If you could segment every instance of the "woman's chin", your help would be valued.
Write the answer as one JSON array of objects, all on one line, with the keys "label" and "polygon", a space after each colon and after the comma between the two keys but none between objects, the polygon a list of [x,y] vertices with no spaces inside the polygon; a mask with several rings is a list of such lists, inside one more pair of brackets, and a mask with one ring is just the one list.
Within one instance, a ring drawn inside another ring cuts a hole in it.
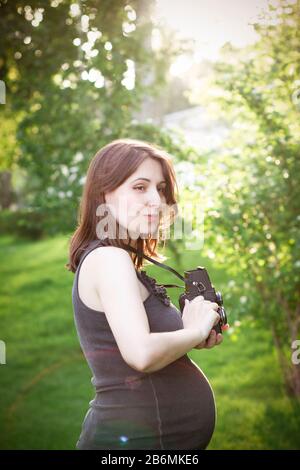
[{"label": "woman's chin", "polygon": [[132,238],[136,239],[139,237],[144,239],[147,238],[151,237],[156,238],[158,233],[159,225],[159,223],[155,221],[147,221],[145,222],[141,222],[139,226],[132,228],[134,229],[129,229],[129,233],[131,237]]},{"label": "woman's chin", "polygon": [[156,238],[158,234],[158,227],[152,227],[141,231],[140,234],[141,238],[150,238],[148,237]]}]

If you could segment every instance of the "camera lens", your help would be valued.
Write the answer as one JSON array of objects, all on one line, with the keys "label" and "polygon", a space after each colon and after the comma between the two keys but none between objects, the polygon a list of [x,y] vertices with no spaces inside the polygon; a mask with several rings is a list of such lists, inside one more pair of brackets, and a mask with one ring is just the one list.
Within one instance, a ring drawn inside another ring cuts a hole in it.
[{"label": "camera lens", "polygon": [[217,291],[216,294],[217,300],[217,304],[218,302],[220,306],[221,305],[223,304],[223,299],[221,293],[222,292]]},{"label": "camera lens", "polygon": [[224,308],[225,307],[221,307],[219,313],[220,317],[220,321],[222,325],[226,325],[227,323],[227,317],[226,312]]}]

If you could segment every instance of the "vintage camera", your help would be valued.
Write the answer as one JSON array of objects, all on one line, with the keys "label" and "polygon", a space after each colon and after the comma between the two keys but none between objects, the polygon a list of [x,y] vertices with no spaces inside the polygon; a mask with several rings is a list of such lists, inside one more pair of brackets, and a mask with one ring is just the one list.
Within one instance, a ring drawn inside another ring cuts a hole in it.
[{"label": "vintage camera", "polygon": [[[139,255],[143,257],[155,264],[171,272],[184,281],[185,286],[181,286],[174,284],[161,284],[161,286],[168,287],[185,287],[185,292],[179,296],[179,305],[182,314],[185,304],[186,297],[190,301],[201,294],[206,300],[219,304],[218,313],[220,316],[220,320],[213,328],[217,333],[221,333],[227,323],[227,318],[225,310],[223,306],[223,302],[221,293],[215,291],[214,287],[211,283],[209,276],[205,268],[200,266],[193,270],[188,270],[184,271],[184,277],[173,268],[157,261],[139,252]],[[133,252],[138,253],[136,249],[127,246],[126,249]]]},{"label": "vintage camera", "polygon": [[221,293],[215,291],[214,287],[211,283],[209,276],[206,269],[204,267],[198,266],[197,269],[184,271],[185,292],[180,295],[179,300],[179,305],[182,314],[185,304],[185,300],[186,298],[190,301],[201,294],[204,298],[206,300],[217,303],[219,305],[218,314],[220,315],[220,319],[218,323],[212,328],[218,333],[222,333],[222,329],[227,323],[227,318],[225,310],[223,306],[223,302]]}]

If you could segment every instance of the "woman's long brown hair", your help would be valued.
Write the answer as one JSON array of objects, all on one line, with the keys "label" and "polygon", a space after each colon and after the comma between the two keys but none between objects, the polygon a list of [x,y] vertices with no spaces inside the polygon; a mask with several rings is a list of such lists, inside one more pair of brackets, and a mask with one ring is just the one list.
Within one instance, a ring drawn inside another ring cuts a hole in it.
[{"label": "woman's long brown hair", "polygon": [[[96,228],[99,221],[96,212],[98,206],[105,203],[105,193],[115,190],[119,186],[136,171],[139,166],[145,159],[150,157],[160,162],[165,180],[166,180],[165,199],[167,205],[175,209],[171,214],[168,224],[173,221],[177,213],[178,187],[171,157],[167,152],[158,146],[136,139],[123,138],[115,140],[101,148],[95,155],[89,164],[78,213],[78,222],[77,227],[70,240],[69,247],[69,261],[65,266],[68,270],[75,272],[79,263],[81,255],[90,242],[98,238]],[[139,254],[130,253],[137,270],[142,266],[144,259],[140,253],[159,259],[165,259],[156,252],[157,245],[161,240],[161,225],[158,236],[154,238],[148,237],[147,239],[137,238],[135,246]],[[124,248],[130,244],[131,238],[127,244],[118,237],[119,225],[116,220],[117,232],[116,238],[107,240],[109,245]]]}]

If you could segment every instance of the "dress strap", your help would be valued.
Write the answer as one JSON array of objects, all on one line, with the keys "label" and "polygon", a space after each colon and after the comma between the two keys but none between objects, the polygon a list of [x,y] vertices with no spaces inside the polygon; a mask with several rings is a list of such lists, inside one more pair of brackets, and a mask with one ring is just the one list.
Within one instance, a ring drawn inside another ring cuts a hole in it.
[{"label": "dress strap", "polygon": [[168,306],[170,306],[171,302],[171,300],[167,293],[167,292],[164,286],[157,283],[156,279],[148,275],[145,270],[140,270],[142,271],[136,271],[138,276],[143,284],[147,287],[149,291],[153,293],[161,302]]},{"label": "dress strap", "polygon": [[82,253],[77,267],[76,272],[78,272],[81,265],[86,256],[94,249],[101,246],[108,246],[108,244],[106,240],[95,239],[95,240],[90,241],[86,247],[82,249]]},{"label": "dress strap", "polygon": [[[155,278],[151,277],[147,274],[145,270],[138,271],[140,270],[135,269],[137,276],[150,292],[154,294],[161,302],[168,306],[171,304],[171,300],[167,293],[167,292],[163,284],[158,284]],[[101,246],[110,246],[109,242],[105,239],[99,240],[101,239],[97,239],[91,241],[83,251],[78,265],[76,271],[77,277],[82,263],[86,256],[94,249]]]}]

